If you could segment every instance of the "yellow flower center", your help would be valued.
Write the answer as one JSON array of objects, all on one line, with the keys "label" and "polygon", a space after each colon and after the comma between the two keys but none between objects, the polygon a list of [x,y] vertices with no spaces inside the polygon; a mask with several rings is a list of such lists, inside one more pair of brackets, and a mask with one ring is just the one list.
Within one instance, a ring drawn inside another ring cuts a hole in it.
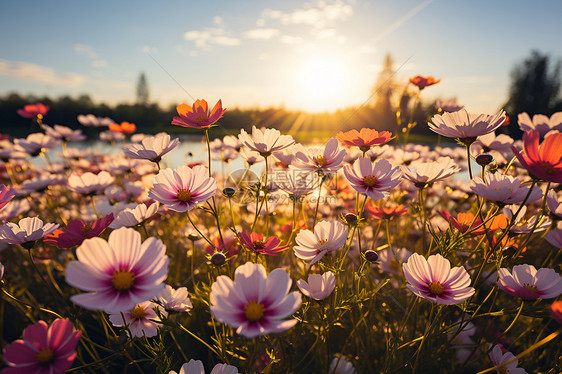
[{"label": "yellow flower center", "polygon": [[326,165],[327,163],[327,161],[325,157],[323,156],[317,156],[315,159],[315,160],[320,167],[322,167]]},{"label": "yellow flower center", "polygon": [[438,296],[439,295],[443,294],[444,290],[444,286],[442,285],[438,282],[430,282],[429,285],[429,289],[430,293],[431,293]]},{"label": "yellow flower center", "polygon": [[113,272],[112,284],[115,289],[121,291],[129,290],[133,286],[134,282],[134,277],[135,277],[134,273],[130,272],[126,269],[121,269],[121,270]]},{"label": "yellow flower center", "polygon": [[44,364],[48,363],[52,361],[54,357],[53,351],[51,349],[47,348],[43,349],[37,353],[35,357],[40,363]]},{"label": "yellow flower center", "polygon": [[327,239],[322,239],[318,241],[318,244],[321,245],[325,244],[327,241]]},{"label": "yellow flower center", "polygon": [[251,300],[244,306],[244,310],[246,318],[250,321],[257,321],[261,319],[263,317],[265,309],[264,305],[260,303],[258,303],[254,300]]},{"label": "yellow flower center", "polygon": [[146,314],[145,310],[142,306],[138,305],[137,305],[131,310],[130,314],[132,318],[137,319],[142,319]]},{"label": "yellow flower center", "polygon": [[368,187],[372,187],[376,185],[377,183],[377,179],[374,175],[370,175],[363,178],[363,180],[364,184]]},{"label": "yellow flower center", "polygon": [[534,293],[537,293],[538,292],[538,288],[536,286],[527,284],[523,284],[523,287],[529,290]]},{"label": "yellow flower center", "polygon": [[185,202],[190,200],[191,198],[191,191],[190,191],[186,189],[180,189],[177,193],[177,197],[180,201]]}]

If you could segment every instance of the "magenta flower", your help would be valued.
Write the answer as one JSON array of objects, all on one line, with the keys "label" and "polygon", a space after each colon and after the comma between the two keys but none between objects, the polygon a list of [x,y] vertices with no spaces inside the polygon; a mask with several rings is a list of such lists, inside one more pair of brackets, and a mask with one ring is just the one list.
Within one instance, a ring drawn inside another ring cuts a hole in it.
[{"label": "magenta flower", "polygon": [[154,179],[153,187],[149,192],[149,198],[156,200],[163,204],[167,205],[169,209],[180,212],[187,211],[195,207],[198,203],[203,202],[215,195],[216,191],[216,182],[214,178],[208,176],[208,171],[207,167],[201,165],[197,165],[192,168],[183,165],[175,169],[164,169],[159,172]]},{"label": "magenta flower", "polygon": [[219,276],[212,286],[210,297],[211,302],[210,311],[216,319],[236,329],[237,333],[249,338],[287,330],[297,323],[296,319],[285,320],[285,318],[293,314],[301,305],[301,294],[297,291],[289,292],[292,282],[286,270],[282,269],[275,269],[267,277],[265,269],[262,265],[248,262],[236,269],[234,281],[223,275]]},{"label": "magenta flower", "polygon": [[7,205],[9,201],[13,198],[15,194],[15,190],[7,187],[3,184],[0,184],[0,209]]},{"label": "magenta flower", "polygon": [[45,321],[40,321],[32,325],[27,326],[23,332],[23,340],[17,340],[4,348],[3,355],[4,361],[10,366],[2,371],[3,374],[16,374],[20,373],[37,374],[61,374],[70,368],[76,356],[75,348],[82,333],[80,330],[74,331],[73,325],[68,319],[56,319],[49,327]]},{"label": "magenta flower", "polygon": [[30,118],[40,117],[41,118],[46,115],[50,108],[50,107],[41,103],[37,103],[35,104],[31,104],[25,105],[23,109],[18,109],[17,112],[19,115],[25,118]]},{"label": "magenta flower", "polygon": [[438,254],[430,256],[427,260],[421,255],[414,253],[409,257],[407,262],[402,265],[405,277],[408,283],[407,287],[415,294],[437,304],[457,304],[467,299],[474,294],[475,289],[470,286],[471,279],[464,267],[459,267],[451,268],[450,261]]},{"label": "magenta flower", "polygon": [[59,229],[44,237],[44,242],[58,247],[63,249],[67,249],[81,244],[84,240],[101,235],[114,219],[112,212],[111,214],[91,222],[87,222],[84,220],[80,219],[69,221],[67,226],[65,228]]},{"label": "magenta flower", "polygon": [[240,243],[249,249],[255,252],[270,255],[277,255],[288,248],[288,246],[279,246],[281,240],[276,237],[270,237],[265,240],[263,235],[255,232],[250,233],[245,230],[238,235]]},{"label": "magenta flower", "polygon": [[50,223],[44,224],[42,220],[36,217],[27,217],[22,219],[16,224],[9,222],[2,226],[0,226],[0,242],[6,242],[4,243],[26,245],[31,243],[34,244],[38,240],[51,233],[56,230],[59,226],[58,224]]},{"label": "magenta flower", "polygon": [[157,296],[166,287],[163,282],[167,275],[169,259],[165,254],[166,246],[158,239],[151,237],[141,243],[141,235],[136,231],[129,228],[122,228],[112,232],[107,241],[97,237],[86,240],[76,251],[77,261],[69,262],[66,269],[66,282],[73,287],[90,292],[71,296],[73,302],[88,309],[103,310],[109,313],[113,313],[131,310],[138,304]]},{"label": "magenta flower", "polygon": [[555,298],[562,294],[562,277],[552,269],[548,268],[541,268],[537,270],[533,265],[523,264],[514,266],[511,272],[505,268],[501,268],[498,272],[499,278],[497,283],[500,288],[511,295],[519,297],[524,300],[545,299]]},{"label": "magenta flower", "polygon": [[389,195],[388,191],[397,186],[401,181],[402,172],[399,167],[393,167],[387,160],[382,159],[372,163],[369,158],[363,157],[355,162],[353,166],[347,165],[344,168],[344,173],[350,184],[353,189],[370,197],[374,200],[379,200]]}]

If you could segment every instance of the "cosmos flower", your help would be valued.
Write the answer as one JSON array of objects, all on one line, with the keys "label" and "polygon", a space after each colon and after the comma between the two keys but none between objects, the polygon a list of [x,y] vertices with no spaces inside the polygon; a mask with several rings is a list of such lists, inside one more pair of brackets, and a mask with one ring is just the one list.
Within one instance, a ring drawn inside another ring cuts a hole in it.
[{"label": "cosmos flower", "polygon": [[297,162],[293,165],[297,168],[308,170],[319,171],[325,174],[333,173],[343,167],[342,165],[346,152],[344,149],[340,149],[338,140],[335,138],[331,138],[327,143],[324,149],[320,148],[309,148],[307,149],[300,145],[295,155],[297,160]]},{"label": "cosmos flower", "polygon": [[117,214],[117,216],[113,222],[111,223],[109,227],[115,229],[122,227],[132,227],[137,225],[141,223],[155,215],[158,211],[160,205],[157,201],[148,206],[145,204],[139,204],[134,208],[126,208]]},{"label": "cosmos flower", "polygon": [[330,364],[329,373],[340,374],[356,374],[357,372],[352,363],[348,359],[343,356],[338,356],[333,358]]},{"label": "cosmos flower", "polygon": [[149,198],[156,200],[163,204],[167,205],[169,209],[180,212],[187,211],[195,207],[198,203],[203,202],[215,195],[216,191],[216,182],[214,178],[208,176],[208,169],[206,166],[198,165],[191,168],[185,165],[183,165],[175,169],[164,169],[159,172],[154,179],[153,186],[149,192]]},{"label": "cosmos flower", "polygon": [[[524,201],[530,187],[522,187],[520,184],[520,180],[511,176],[498,173],[493,174],[487,173],[484,181],[481,177],[476,177],[471,181],[470,186],[471,190],[482,198],[501,204],[518,204]],[[532,202],[542,197],[542,189],[535,187],[529,196],[526,202]]]},{"label": "cosmos flower", "polygon": [[120,124],[116,123],[109,124],[109,131],[111,132],[125,134],[131,134],[136,131],[136,125],[133,123],[131,123],[124,121]]},{"label": "cosmos flower", "polygon": [[459,212],[456,217],[452,216],[447,210],[438,210],[438,213],[455,229],[464,234],[470,231],[470,235],[480,235],[486,232],[486,228],[490,231],[494,231],[500,228],[505,229],[508,223],[506,217],[503,215],[496,216],[496,218],[490,220],[486,225],[482,225],[482,220],[478,217],[475,218],[474,214],[470,212],[463,213]]},{"label": "cosmos flower", "polygon": [[552,229],[546,234],[545,239],[546,240],[555,247],[562,248],[562,229]]},{"label": "cosmos flower", "polygon": [[334,289],[336,284],[336,280],[334,274],[329,271],[321,275],[319,274],[312,274],[308,276],[308,281],[301,279],[297,281],[297,285],[301,292],[306,296],[313,299],[318,300],[322,300],[330,296]]},{"label": "cosmos flower", "polygon": [[558,197],[555,191],[553,190],[549,190],[549,191],[546,198],[546,203],[550,211],[551,215],[557,218],[558,219],[562,219],[562,204],[558,201]]},{"label": "cosmos flower", "polygon": [[240,152],[240,155],[248,164],[250,166],[254,165],[256,163],[265,161],[264,160],[264,159],[260,154],[259,152],[253,151],[246,147],[242,147],[239,152]]},{"label": "cosmos flower", "polygon": [[7,205],[14,196],[15,194],[15,190],[7,187],[3,184],[0,184],[0,209]]},{"label": "cosmos flower", "polygon": [[329,252],[335,251],[343,247],[347,240],[348,226],[345,225],[338,221],[321,221],[315,225],[314,232],[307,230],[300,230],[295,239],[297,245],[293,248],[297,257],[306,261],[310,261],[310,264],[314,264]]},{"label": "cosmos flower", "polygon": [[250,149],[250,150],[258,152],[263,157],[269,157],[272,153],[277,152],[292,146],[295,142],[291,135],[281,135],[280,131],[276,129],[259,129],[254,126],[253,125],[251,137],[243,128],[241,131],[238,138],[242,144]]},{"label": "cosmos flower", "polygon": [[393,139],[392,134],[387,131],[378,131],[367,128],[362,128],[359,132],[355,129],[345,132],[345,133],[340,131],[335,137],[341,142],[341,144],[346,146],[357,147],[364,153],[368,151],[372,147],[378,146],[388,142]]},{"label": "cosmos flower", "polygon": [[531,130],[523,134],[523,151],[519,152],[514,146],[511,147],[518,160],[529,173],[532,177],[545,181],[557,183],[562,183],[562,133],[558,133],[552,134],[546,137],[543,142],[539,145],[540,132]]},{"label": "cosmos flower", "polygon": [[313,192],[318,187],[319,179],[316,174],[310,171],[303,171],[292,168],[283,173],[279,172],[276,175],[277,177],[274,182],[277,187],[290,195],[297,197],[305,196]]},{"label": "cosmos flower", "polygon": [[33,133],[28,135],[26,139],[15,139],[15,144],[26,152],[32,156],[36,156],[45,151],[45,149],[53,147],[59,143],[58,139],[52,137],[48,135],[41,133]]},{"label": "cosmos flower", "polygon": [[37,117],[42,118],[47,114],[50,108],[50,107],[41,103],[37,103],[35,104],[31,104],[25,105],[23,109],[18,109],[17,112],[21,117],[28,118],[33,118]]},{"label": "cosmos flower", "polygon": [[78,122],[84,126],[89,127],[98,127],[109,126],[113,123],[116,123],[111,118],[107,117],[98,117],[92,114],[89,114],[85,115],[81,114],[77,116],[77,118]]},{"label": "cosmos flower", "polygon": [[382,207],[371,205],[365,205],[365,212],[369,213],[373,218],[378,219],[390,219],[406,214],[408,210],[403,204],[390,207]]},{"label": "cosmos flower", "polygon": [[385,272],[389,274],[394,274],[398,275],[402,274],[402,268],[400,264],[408,259],[413,253],[405,248],[401,248],[397,249],[393,252],[391,248],[386,248],[378,252],[380,264],[380,269]]},{"label": "cosmos flower", "polygon": [[495,131],[506,120],[505,112],[502,110],[493,116],[484,114],[469,114],[464,108],[455,112],[445,113],[442,115],[435,115],[428,124],[431,130],[443,136],[460,139],[471,143],[479,136],[485,135]]},{"label": "cosmos flower", "polygon": [[445,112],[455,112],[463,108],[464,108],[464,106],[457,103],[457,101],[454,97],[449,99],[437,99],[436,102],[436,107],[442,111]]},{"label": "cosmos flower", "polygon": [[375,200],[381,199],[389,195],[388,191],[397,186],[401,181],[402,172],[399,167],[393,167],[389,162],[384,159],[379,160],[372,164],[369,158],[363,157],[355,162],[353,166],[347,165],[344,168],[344,173],[352,188],[358,192],[366,195]]},{"label": "cosmos flower", "polygon": [[288,246],[279,246],[281,240],[276,237],[269,237],[266,241],[263,235],[255,232],[250,233],[245,230],[238,235],[240,243],[252,251],[259,253],[270,255],[277,255],[288,248]]},{"label": "cosmos flower", "polygon": [[16,374],[20,373],[37,374],[61,374],[70,368],[77,354],[75,348],[83,331],[75,331],[72,323],[67,319],[59,319],[54,320],[50,326],[44,321],[40,321],[32,325],[27,326],[23,332],[23,340],[16,340],[4,348],[3,357],[8,366],[2,373],[7,374]]},{"label": "cosmos flower", "polygon": [[71,300],[76,304],[89,309],[105,311],[109,314],[133,309],[138,304],[157,296],[166,287],[163,282],[167,275],[169,259],[165,254],[166,246],[158,239],[151,237],[141,243],[141,235],[136,231],[129,228],[121,228],[112,232],[107,241],[97,237],[85,240],[76,251],[77,261],[69,261],[66,270],[66,282],[73,287],[89,292],[71,296]]},{"label": "cosmos flower", "polygon": [[544,137],[547,133],[553,130],[557,130],[562,131],[562,112],[558,112],[553,114],[550,118],[548,116],[541,114],[535,114],[531,120],[529,114],[525,112],[518,114],[518,122],[520,129],[524,132],[533,131],[537,131],[540,135],[540,137]]},{"label": "cosmos flower", "polygon": [[506,352],[504,354],[500,345],[495,345],[489,354],[490,359],[496,368],[497,374],[507,374],[505,373],[514,374],[528,374],[523,368],[517,368],[518,363],[518,359],[512,360],[516,357],[510,352]]},{"label": "cosmos flower", "polygon": [[102,171],[97,174],[91,172],[87,172],[81,175],[73,174],[68,178],[68,185],[71,190],[81,194],[87,195],[94,194],[102,194],[105,189],[114,183],[114,178],[111,174],[106,171]]},{"label": "cosmos flower", "polygon": [[81,219],[69,221],[66,227],[59,229],[44,237],[44,242],[58,247],[63,249],[67,249],[80,244],[85,240],[90,238],[99,236],[110,224],[113,220],[113,213],[92,222],[87,222]]},{"label": "cosmos flower", "polygon": [[160,304],[168,311],[185,312],[192,308],[192,304],[188,296],[188,292],[186,287],[181,287],[175,290],[169,285],[166,285],[162,292],[158,295],[157,299]]},{"label": "cosmos flower", "polygon": [[170,135],[166,134],[160,134],[160,135],[144,137],[140,144],[131,144],[123,146],[123,152],[128,157],[136,159],[146,159],[155,162],[159,162],[164,154],[166,154],[175,148],[176,148],[179,143],[179,139],[171,139]]},{"label": "cosmos flower", "polygon": [[413,183],[418,188],[422,188],[429,184],[445,179],[459,172],[461,169],[454,160],[449,157],[440,157],[436,160],[427,162],[418,162],[411,165],[415,167],[415,172],[406,166],[402,166],[403,177]]},{"label": "cosmos flower", "polygon": [[54,128],[44,124],[41,125],[41,126],[48,136],[65,141],[65,142],[74,141],[81,141],[87,138],[82,134],[82,130],[73,130],[68,127],[54,124]]},{"label": "cosmos flower", "polygon": [[525,300],[544,299],[555,298],[562,294],[562,277],[552,269],[548,268],[541,268],[537,270],[533,265],[524,264],[514,266],[511,272],[505,268],[501,268],[498,272],[499,278],[497,283],[500,288],[511,295],[519,297]]},{"label": "cosmos flower", "polygon": [[210,112],[208,110],[208,103],[204,100],[196,100],[192,106],[185,104],[181,104],[176,107],[179,117],[174,117],[171,124],[185,127],[199,129],[208,129],[212,126],[222,117],[226,110],[226,108],[222,109],[222,100],[218,101]]},{"label": "cosmos flower", "polygon": [[457,304],[462,302],[474,294],[475,289],[470,286],[471,279],[464,267],[459,267],[451,268],[450,261],[438,254],[430,256],[427,260],[421,255],[414,253],[409,257],[407,262],[402,265],[405,277],[408,283],[407,287],[415,294],[437,304]]},{"label": "cosmos flower", "polygon": [[263,265],[248,262],[236,269],[234,281],[223,275],[219,276],[212,286],[210,295],[211,305],[211,312],[216,319],[236,329],[237,333],[248,338],[284,331],[292,327],[297,323],[296,319],[285,320],[285,318],[293,314],[301,305],[301,294],[297,291],[289,292],[292,281],[286,270],[282,269],[275,269],[268,276]]},{"label": "cosmos flower", "polygon": [[157,304],[150,301],[145,301],[136,305],[129,310],[122,310],[121,312],[115,313],[109,315],[109,320],[115,327],[122,327],[126,324],[128,329],[133,337],[152,337],[157,335],[160,320],[154,309],[156,307],[163,316],[167,316],[167,312]]},{"label": "cosmos flower", "polygon": [[38,240],[51,233],[56,230],[59,226],[58,224],[50,223],[44,224],[42,220],[36,217],[27,217],[22,219],[16,224],[9,222],[0,227],[0,242],[3,242],[11,244],[20,244],[25,247],[28,244],[33,245]]},{"label": "cosmos flower", "polygon": [[[183,364],[180,370],[179,374],[205,374],[205,370],[202,361],[192,359],[188,362]],[[238,374],[238,369],[234,366],[220,363],[215,365],[210,374]],[[169,374],[178,374],[174,371],[170,371]]]},{"label": "cosmos flower", "polygon": [[442,80],[433,78],[435,77],[429,76],[426,77],[419,75],[416,76],[409,79],[410,83],[414,84],[415,85],[421,90],[422,90],[426,87],[439,83]]},{"label": "cosmos flower", "polygon": [[550,307],[549,306],[549,311],[553,319],[555,319],[558,323],[562,324],[562,300],[560,300],[552,303]]}]

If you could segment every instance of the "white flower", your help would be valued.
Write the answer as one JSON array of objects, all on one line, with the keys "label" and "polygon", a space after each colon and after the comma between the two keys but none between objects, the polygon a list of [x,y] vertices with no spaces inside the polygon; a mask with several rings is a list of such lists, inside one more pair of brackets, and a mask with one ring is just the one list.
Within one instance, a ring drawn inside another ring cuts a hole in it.
[{"label": "white flower", "polygon": [[156,336],[159,325],[156,321],[160,321],[154,309],[157,308],[162,315],[167,316],[167,312],[157,304],[149,301],[145,301],[137,305],[129,311],[123,311],[120,313],[110,314],[109,319],[112,324],[117,327],[128,325],[128,329],[131,333],[132,337],[144,337],[142,336],[151,337]]},{"label": "white flower", "polygon": [[355,374],[356,372],[355,368],[354,367],[351,362],[347,360],[344,356],[338,356],[333,359],[330,364],[330,368],[328,372],[331,374],[333,373],[342,374]]},{"label": "white flower", "polygon": [[3,242],[11,244],[22,244],[36,241],[56,230],[59,226],[58,224],[50,223],[44,224],[42,220],[36,217],[27,217],[22,219],[16,224],[9,222],[2,226],[0,226],[0,242]]},{"label": "white flower", "polygon": [[[179,374],[205,374],[205,370],[202,361],[192,359],[188,362],[183,364],[180,370]],[[235,366],[224,364],[219,363],[212,369],[211,374],[238,374],[238,370]],[[170,371],[169,374],[178,374],[174,371]]]},{"label": "white flower", "polygon": [[403,177],[404,178],[415,184],[416,187],[421,188],[429,184],[448,178],[461,170],[453,159],[449,157],[440,157],[435,161],[412,163],[415,168],[415,173],[411,171],[411,169],[402,165]]},{"label": "white flower", "polygon": [[483,114],[469,114],[464,108],[454,112],[448,112],[441,115],[436,115],[432,118],[432,122],[428,123],[430,130],[447,137],[463,139],[470,138],[475,138],[492,132],[502,125],[506,118],[505,113],[502,109],[494,116]]},{"label": "white flower", "polygon": [[252,132],[252,137],[242,128],[239,138],[240,142],[252,150],[260,153],[264,158],[270,155],[274,152],[280,151],[291,146],[295,143],[294,139],[289,135],[281,135],[280,131],[275,129],[258,129],[253,125]]},{"label": "white flower", "polygon": [[108,187],[113,184],[115,178],[106,171],[101,171],[100,173],[96,174],[89,172],[79,175],[74,174],[69,177],[68,182],[69,188],[74,191],[83,194],[101,194]]},{"label": "white flower", "polygon": [[334,274],[329,271],[321,275],[319,274],[312,274],[308,276],[308,283],[302,279],[297,281],[297,285],[301,292],[306,296],[313,299],[318,300],[322,300],[328,297],[332,293],[334,289],[336,284],[336,280]]},{"label": "white flower", "polygon": [[192,304],[188,296],[188,292],[186,287],[181,287],[175,290],[169,285],[167,285],[158,296],[158,300],[165,309],[171,311],[180,311],[186,312],[192,308]]},{"label": "white flower", "polygon": [[124,154],[130,158],[139,159],[146,159],[155,162],[159,162],[162,156],[175,148],[179,143],[179,139],[171,139],[170,135],[166,134],[160,134],[155,136],[148,136],[143,138],[140,144],[129,144],[122,147]]},{"label": "white flower", "polygon": [[134,209],[127,208],[117,214],[115,220],[111,223],[109,227],[115,229],[122,227],[130,227],[135,226],[139,224],[148,219],[157,213],[160,205],[159,202],[156,201],[149,206],[142,204],[137,205]]},{"label": "white flower", "polygon": [[492,362],[496,367],[497,374],[503,374],[507,373],[512,374],[526,374],[527,372],[522,368],[517,367],[518,362],[517,358],[508,364],[503,364],[510,361],[516,357],[510,352],[503,353],[501,348],[499,345],[495,345],[489,355]]},{"label": "white flower", "polygon": [[329,252],[335,251],[341,248],[347,242],[348,227],[338,221],[320,221],[314,228],[314,232],[307,230],[301,230],[295,238],[297,245],[293,248],[297,257],[314,264]]}]

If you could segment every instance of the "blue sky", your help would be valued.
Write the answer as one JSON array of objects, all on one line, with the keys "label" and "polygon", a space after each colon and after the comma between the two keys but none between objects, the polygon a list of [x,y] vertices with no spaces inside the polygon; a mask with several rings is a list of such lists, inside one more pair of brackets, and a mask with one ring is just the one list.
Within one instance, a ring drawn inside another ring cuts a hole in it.
[{"label": "blue sky", "polygon": [[494,112],[506,101],[510,70],[534,49],[562,58],[562,23],[558,21],[562,10],[561,1],[510,1],[408,0],[384,1],[349,0],[277,1],[145,1],[127,2],[101,1],[0,1],[0,94],[15,91],[20,93],[52,96],[90,94],[95,100],[113,103],[134,101],[136,81],[142,71],[146,74],[151,91],[151,99],[165,105],[191,102],[193,98],[203,98],[213,102],[221,98],[225,107],[280,106],[317,111],[361,104],[368,98],[386,52],[391,54],[399,70],[396,77],[403,82],[413,75],[432,75],[443,80],[438,85],[428,88],[424,94],[427,99],[455,97],[472,112]]}]

